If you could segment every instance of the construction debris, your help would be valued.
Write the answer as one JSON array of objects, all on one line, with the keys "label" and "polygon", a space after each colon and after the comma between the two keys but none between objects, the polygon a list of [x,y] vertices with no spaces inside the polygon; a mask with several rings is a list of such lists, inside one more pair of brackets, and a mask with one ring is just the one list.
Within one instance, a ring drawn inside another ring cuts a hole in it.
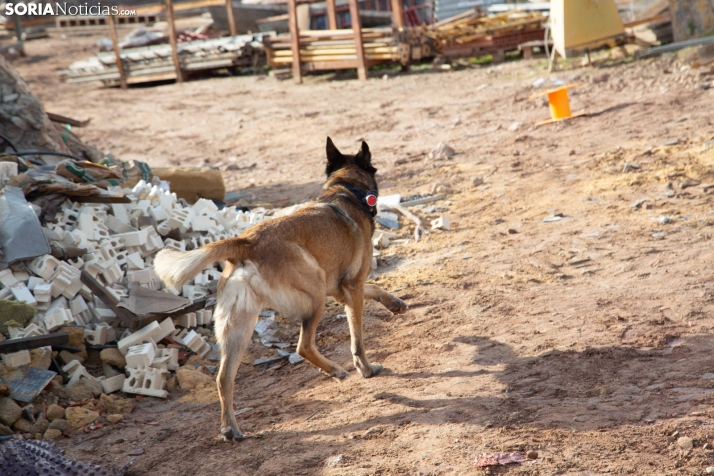
[{"label": "construction debris", "polygon": [[[177,48],[183,72],[195,72],[234,67],[253,67],[265,62],[265,54],[263,46],[263,38],[271,36],[270,32],[253,35],[242,35],[204,40],[181,42]],[[169,43],[121,50],[120,54],[128,84],[177,79]],[[118,84],[120,77],[114,52],[102,52],[89,59],[73,63],[63,73],[70,83],[93,81],[101,81],[108,85]]]},{"label": "construction debris", "polygon": [[543,25],[546,19],[540,12],[527,12],[516,10],[486,17],[478,8],[474,10],[434,24],[432,29],[426,34],[433,39],[436,52],[445,57],[452,58],[484,56],[489,54],[493,55],[494,62],[504,61],[506,51],[517,50],[520,44],[535,40],[544,40],[544,30]]}]

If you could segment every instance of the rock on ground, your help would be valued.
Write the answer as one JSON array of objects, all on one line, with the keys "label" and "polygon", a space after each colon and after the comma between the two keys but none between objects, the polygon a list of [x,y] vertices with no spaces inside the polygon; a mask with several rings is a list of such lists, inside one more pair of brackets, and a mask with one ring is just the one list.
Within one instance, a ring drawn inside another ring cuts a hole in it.
[{"label": "rock on ground", "polygon": [[30,433],[32,429],[32,423],[28,420],[24,418],[20,418],[15,422],[13,423],[12,428],[13,430],[25,433]]},{"label": "rock on ground", "polygon": [[71,407],[66,409],[66,419],[74,429],[80,429],[96,421],[99,417],[99,413],[94,411],[89,410],[82,407]]},{"label": "rock on ground", "polygon": [[50,422],[56,419],[63,419],[65,416],[65,409],[59,405],[53,404],[47,407],[46,414],[47,418]]},{"label": "rock on ground", "polygon": [[21,407],[15,403],[12,399],[7,397],[0,399],[0,423],[1,423],[7,426],[11,426],[14,423],[21,417],[22,413]]},{"label": "rock on ground", "polygon": [[112,395],[102,394],[99,399],[98,408],[100,412],[107,414],[126,414],[131,413],[134,407],[134,401],[117,395]]},{"label": "rock on ground", "polygon": [[215,380],[211,377],[196,370],[187,368],[180,368],[176,372],[180,388],[186,390],[194,389],[211,385],[215,385]]},{"label": "rock on ground", "polygon": [[100,357],[102,361],[107,363],[115,367],[122,369],[126,366],[126,362],[125,358],[121,352],[116,348],[109,348],[103,349],[100,353]]},{"label": "rock on ground", "polygon": [[71,387],[65,387],[64,392],[67,399],[78,402],[96,397],[103,393],[101,383],[95,380],[83,377],[75,384]]},{"label": "rock on ground", "polygon": [[64,433],[64,432],[69,431],[72,427],[72,426],[68,420],[62,419],[56,419],[49,424],[48,429],[54,429],[59,430]]},{"label": "rock on ground", "polygon": [[111,414],[106,416],[107,421],[110,423],[115,424],[123,420],[123,414]]}]

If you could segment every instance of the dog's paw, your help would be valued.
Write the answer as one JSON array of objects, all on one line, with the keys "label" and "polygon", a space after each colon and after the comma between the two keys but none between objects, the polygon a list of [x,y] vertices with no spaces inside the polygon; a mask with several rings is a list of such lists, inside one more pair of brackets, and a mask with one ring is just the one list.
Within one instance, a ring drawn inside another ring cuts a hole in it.
[{"label": "dog's paw", "polygon": [[235,442],[243,440],[245,437],[243,433],[239,430],[235,430],[229,427],[227,428],[222,428],[221,431],[224,441],[231,441]]},{"label": "dog's paw", "polygon": [[345,370],[341,368],[331,374],[330,376],[339,381],[343,380],[349,377],[349,373]]},{"label": "dog's paw", "polygon": [[395,314],[400,314],[406,311],[408,308],[407,304],[402,300],[394,296],[391,296],[391,299],[383,303],[386,308],[390,311]]},{"label": "dog's paw", "polygon": [[367,369],[360,367],[362,366],[357,366],[357,370],[364,378],[368,378],[372,377],[376,375],[383,370],[383,366],[379,363],[370,363]]}]

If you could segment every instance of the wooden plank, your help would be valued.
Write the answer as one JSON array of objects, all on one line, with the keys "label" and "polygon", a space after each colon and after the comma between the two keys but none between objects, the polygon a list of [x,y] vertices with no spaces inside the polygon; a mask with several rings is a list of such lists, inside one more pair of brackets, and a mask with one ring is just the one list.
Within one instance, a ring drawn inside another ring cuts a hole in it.
[{"label": "wooden plank", "polygon": [[289,27],[291,38],[291,47],[292,55],[293,75],[294,81],[298,84],[302,84],[302,76],[299,46],[300,40],[300,34],[298,25],[296,0],[288,0],[289,20]]},{"label": "wooden plank", "polygon": [[126,79],[126,75],[123,64],[121,58],[117,35],[116,27],[116,23],[113,15],[108,15],[108,22],[113,49],[114,51],[116,64],[119,72],[120,83],[121,89],[127,89],[128,87]]},{"label": "wooden plank", "polygon": [[227,17],[229,26],[230,36],[237,36],[237,30],[235,22],[234,12],[232,4],[232,0],[225,0],[226,4]]},{"label": "wooden plank", "polygon": [[177,47],[177,42],[173,6],[172,0],[165,0],[166,12],[166,17],[169,29],[169,37],[174,65],[176,74],[176,82],[179,83],[183,82],[183,78]]},{"label": "wooden plank", "polygon": [[404,0],[391,0],[393,16],[393,21],[395,26],[399,29],[403,29],[405,25],[404,24],[403,4],[402,1]]},{"label": "wooden plank", "polygon": [[128,197],[122,194],[102,193],[102,194],[90,196],[76,196],[72,197],[72,201],[79,203],[131,203],[131,199]]},{"label": "wooden plank", "polygon": [[366,81],[367,77],[367,68],[365,60],[361,22],[358,0],[349,0],[350,14],[355,43],[358,64],[357,71],[359,80]]},{"label": "wooden plank", "polygon": [[336,15],[336,5],[335,0],[327,0],[327,12],[328,24],[329,30],[338,30]]},{"label": "wooden plank", "polygon": [[29,350],[41,347],[65,344],[69,342],[69,333],[51,333],[43,335],[13,339],[11,339],[0,342],[0,353],[12,353],[24,350]]},{"label": "wooden plank", "polygon": [[105,291],[102,285],[86,271],[82,271],[80,276],[82,283],[86,285],[98,298],[114,312],[124,325],[131,328],[135,328],[136,318],[134,314],[123,308],[116,306],[117,301],[107,293]]},{"label": "wooden plank", "polygon": [[335,70],[340,69],[350,69],[359,67],[355,58],[354,60],[330,61],[324,62],[320,61],[310,62],[305,62],[306,70],[311,71]]},{"label": "wooden plank", "polygon": [[83,127],[87,126],[90,122],[92,118],[82,121],[78,120],[57,114],[52,113],[48,112],[46,113],[50,121],[64,124],[68,124],[73,127]]}]

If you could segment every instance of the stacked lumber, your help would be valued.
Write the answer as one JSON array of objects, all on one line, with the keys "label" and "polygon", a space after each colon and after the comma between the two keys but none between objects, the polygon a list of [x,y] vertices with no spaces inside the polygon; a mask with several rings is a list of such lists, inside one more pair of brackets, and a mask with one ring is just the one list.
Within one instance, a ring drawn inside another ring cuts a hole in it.
[{"label": "stacked lumber", "polygon": [[543,24],[546,19],[540,12],[527,12],[515,10],[491,16],[485,16],[479,9],[474,10],[434,24],[428,35],[434,40],[436,50],[446,56],[467,56],[472,53],[496,51],[502,52],[506,50],[517,49],[518,44],[543,37]]},{"label": "stacked lumber", "polygon": [[[300,58],[306,70],[324,70],[349,68],[353,62],[356,66],[357,56],[353,30],[306,30],[300,32]],[[396,43],[392,30],[387,28],[371,29],[364,28],[362,33],[365,58],[368,65],[383,63],[398,62],[400,58],[399,47]],[[269,64],[274,68],[286,67],[292,65],[292,56],[290,34],[284,34],[273,37],[264,38],[264,43]]]},{"label": "stacked lumber", "polygon": [[[183,71],[202,71],[233,67],[249,67],[264,61],[263,37],[270,33],[263,33],[259,35],[242,35],[204,40],[182,42],[178,44],[178,53]],[[120,55],[129,84],[175,79],[176,75],[169,43],[121,50]],[[102,81],[106,84],[112,84],[120,80],[114,52],[100,52],[97,56],[71,64],[64,74],[70,83],[93,81]]]}]

